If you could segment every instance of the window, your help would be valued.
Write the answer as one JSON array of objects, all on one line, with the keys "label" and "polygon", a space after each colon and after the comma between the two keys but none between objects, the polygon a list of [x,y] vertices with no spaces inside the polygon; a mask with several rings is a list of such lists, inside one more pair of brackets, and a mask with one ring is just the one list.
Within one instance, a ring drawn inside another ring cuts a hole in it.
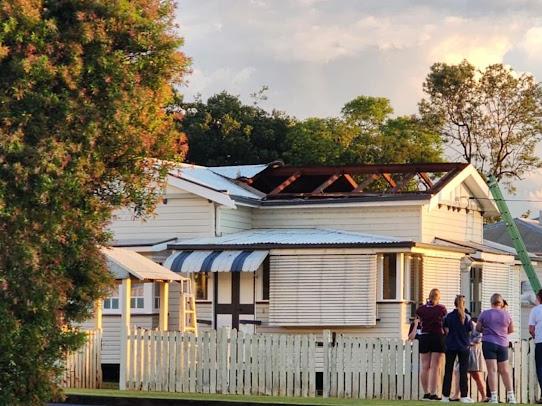
[{"label": "window", "polygon": [[422,257],[419,255],[405,255],[405,262],[404,266],[405,274],[404,295],[404,299],[419,304],[423,304],[422,283]]},{"label": "window", "polygon": [[470,287],[469,291],[470,297],[470,309],[472,316],[476,317],[480,314],[481,310],[481,296],[482,274],[482,266],[472,266],[470,270]]},{"label": "window", "polygon": [[194,274],[194,282],[196,297],[195,295],[196,300],[208,300],[208,280],[209,276],[207,272],[199,272]]},{"label": "window", "polygon": [[382,298],[386,300],[393,299],[397,299],[397,258],[396,254],[383,254],[383,268],[382,279],[383,283]]},{"label": "window", "polygon": [[112,290],[111,295],[111,296],[103,300],[103,308],[109,310],[118,310],[119,308],[119,291],[117,287]]},{"label": "window", "polygon": [[131,308],[134,309],[143,309],[144,307],[144,284],[140,283],[132,285],[131,292]]},{"label": "window", "polygon": [[405,255],[404,268],[405,275],[404,278],[404,289],[403,293],[404,299],[411,302],[410,311],[411,317],[414,317],[417,307],[421,304],[423,304],[423,273],[422,275],[423,266],[422,257],[419,255]]},{"label": "window", "polygon": [[160,307],[160,284],[156,283],[153,285],[154,293],[154,307],[155,309],[159,309]]},{"label": "window", "polygon": [[262,300],[269,300],[269,296],[270,276],[270,270],[269,257],[267,257],[264,262],[263,264],[262,283]]}]

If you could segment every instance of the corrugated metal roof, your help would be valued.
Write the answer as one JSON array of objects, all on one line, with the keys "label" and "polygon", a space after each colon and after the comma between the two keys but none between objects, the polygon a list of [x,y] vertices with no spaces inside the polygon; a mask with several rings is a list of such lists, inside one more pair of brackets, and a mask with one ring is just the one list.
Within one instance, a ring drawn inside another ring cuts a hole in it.
[{"label": "corrugated metal roof", "polygon": [[[528,251],[538,255],[542,254],[542,225],[534,220],[515,218],[514,220]],[[484,238],[497,243],[513,247],[512,241],[506,230],[505,223],[501,221],[493,224],[488,224],[484,226]]]},{"label": "corrugated metal roof", "polygon": [[245,245],[271,244],[294,245],[304,244],[308,245],[331,244],[364,244],[387,243],[400,242],[405,241],[388,236],[375,235],[334,230],[313,228],[305,229],[254,229],[226,235],[219,237],[200,238],[180,241],[178,245]]},{"label": "corrugated metal roof", "polygon": [[447,238],[435,237],[435,243],[447,245],[450,244],[458,246],[470,248],[478,251],[500,255],[509,255],[510,253],[504,250],[484,244],[477,243],[472,241],[462,241],[452,240]]},{"label": "corrugated metal roof", "polygon": [[178,239],[175,237],[171,237],[169,238],[151,238],[129,239],[122,239],[114,240],[111,245],[114,247],[131,247],[152,246],[166,243],[170,243]]},{"label": "corrugated metal roof", "polygon": [[100,250],[106,257],[111,272],[115,279],[127,279],[130,275],[140,280],[155,280],[176,281],[184,279],[179,275],[143,256],[133,251],[120,248],[104,248]]},{"label": "corrugated metal roof", "polygon": [[[484,240],[484,244],[496,249],[509,253],[510,255],[514,255],[517,258],[519,258],[516,251],[514,247],[509,246],[485,239]],[[534,253],[528,252],[528,254],[531,259],[539,262],[542,261],[542,257]]]},{"label": "corrugated metal roof", "polygon": [[224,192],[234,196],[238,196],[251,199],[260,199],[261,195],[255,193],[225,177],[216,173],[208,168],[195,165],[181,164],[170,171],[170,175],[195,183],[219,192]]},{"label": "corrugated metal roof", "polygon": [[248,165],[228,166],[212,167],[208,167],[208,169],[219,175],[226,177],[230,179],[251,178],[262,172],[264,170],[268,168],[268,164],[259,164],[255,165]]}]

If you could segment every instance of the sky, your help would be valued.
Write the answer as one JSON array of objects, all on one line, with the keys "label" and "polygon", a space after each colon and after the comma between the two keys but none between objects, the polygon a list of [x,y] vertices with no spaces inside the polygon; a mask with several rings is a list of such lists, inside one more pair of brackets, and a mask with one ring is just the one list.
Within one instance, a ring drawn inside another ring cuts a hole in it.
[{"label": "sky", "polygon": [[[182,91],[186,100],[192,100],[196,94],[205,98],[223,90],[238,95],[246,102],[251,102],[250,94],[268,85],[267,100],[260,105],[267,110],[278,109],[300,118],[314,116],[323,117],[337,115],[344,104],[358,95],[389,97],[397,115],[417,113],[417,104],[423,96],[422,84],[431,64],[437,62],[458,63],[464,58],[481,68],[493,63],[505,63],[519,72],[529,72],[542,81],[542,0],[237,0],[178,0],[176,19],[185,41],[183,50],[192,60],[192,71]],[[525,201],[509,201],[514,216],[529,210],[537,216],[542,207],[542,171],[536,171],[517,183],[518,193],[508,198]]]}]

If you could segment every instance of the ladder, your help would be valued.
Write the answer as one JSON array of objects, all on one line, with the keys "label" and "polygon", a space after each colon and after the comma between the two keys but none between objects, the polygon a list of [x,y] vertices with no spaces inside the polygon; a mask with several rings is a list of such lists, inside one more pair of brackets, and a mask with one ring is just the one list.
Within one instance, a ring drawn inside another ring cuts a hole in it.
[{"label": "ladder", "polygon": [[179,331],[190,333],[196,335],[198,334],[196,310],[195,298],[192,287],[192,280],[189,278],[185,278],[180,281],[181,288],[180,293],[179,325]]},{"label": "ladder", "polygon": [[522,264],[524,270],[529,280],[531,287],[536,294],[542,287],[535,270],[530,260],[530,258],[523,240],[520,234],[516,224],[511,215],[507,205],[504,199],[496,178],[492,174],[489,178],[489,188],[503,220],[514,247]]}]

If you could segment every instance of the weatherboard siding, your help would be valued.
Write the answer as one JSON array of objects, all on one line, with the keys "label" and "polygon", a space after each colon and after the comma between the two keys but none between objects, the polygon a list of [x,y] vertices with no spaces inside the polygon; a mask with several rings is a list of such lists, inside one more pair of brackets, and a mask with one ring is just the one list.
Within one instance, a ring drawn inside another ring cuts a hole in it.
[{"label": "weatherboard siding", "polygon": [[268,322],[270,326],[357,326],[361,325],[370,326],[376,324],[376,255],[301,255],[272,255],[270,259],[270,300]]},{"label": "weatherboard siding", "polygon": [[253,213],[253,228],[324,228],[384,235],[409,240],[419,241],[421,237],[421,211],[420,206],[398,206],[394,207],[317,207],[306,208],[255,209]]},{"label": "weatherboard siding", "polygon": [[[120,364],[120,339],[121,315],[103,315],[102,324],[103,329],[102,342],[102,364]],[[158,327],[158,314],[144,315],[136,315],[132,314],[131,319],[131,324],[132,328],[138,327],[148,329],[154,329]],[[95,329],[94,319],[90,319],[81,325],[82,328],[87,329]]]},{"label": "weatherboard siding", "polygon": [[209,236],[214,236],[214,204],[205,199],[201,198],[189,193],[180,191],[167,199],[167,204],[159,202],[154,213],[147,220],[135,219],[132,210],[125,209],[117,211],[110,225],[110,229],[114,234],[114,239],[118,240],[131,239],[155,239],[176,237],[180,239]]},{"label": "weatherboard siding", "polygon": [[252,228],[252,209],[248,207],[238,205],[236,209],[231,209],[223,207],[219,208],[219,234],[229,234],[248,230]]},{"label": "weatherboard siding", "polygon": [[375,326],[344,326],[342,325],[326,326],[294,327],[276,326],[269,325],[269,303],[265,303],[261,302],[256,305],[256,315],[255,319],[262,323],[256,326],[256,333],[275,333],[288,334],[311,333],[319,334],[325,329],[338,333],[349,334],[366,337],[399,338],[405,339],[407,338],[410,321],[409,318],[409,311],[410,305],[405,302],[376,303],[376,309],[377,318]]},{"label": "weatherboard siding", "polygon": [[509,338],[514,339],[521,337],[521,314],[520,291],[520,275],[513,265],[489,262],[484,262],[482,270],[482,293],[481,302],[482,311],[491,308],[490,299],[492,294],[499,293],[506,299],[509,305],[508,311],[510,312],[515,327],[515,331]]},{"label": "weatherboard siding", "polygon": [[430,243],[434,241],[435,237],[446,238],[459,241],[471,241],[479,243],[483,243],[483,217],[479,211],[471,210],[467,211],[464,209],[459,210],[448,206],[442,205],[431,208],[427,204],[422,210],[421,227],[422,225],[422,242]]},{"label": "weatherboard siding", "polygon": [[456,258],[435,257],[423,255],[423,297],[427,298],[432,288],[438,288],[441,294],[441,298],[440,302],[450,311],[454,308],[454,302],[456,295],[460,294],[461,290],[460,281],[460,260]]}]

